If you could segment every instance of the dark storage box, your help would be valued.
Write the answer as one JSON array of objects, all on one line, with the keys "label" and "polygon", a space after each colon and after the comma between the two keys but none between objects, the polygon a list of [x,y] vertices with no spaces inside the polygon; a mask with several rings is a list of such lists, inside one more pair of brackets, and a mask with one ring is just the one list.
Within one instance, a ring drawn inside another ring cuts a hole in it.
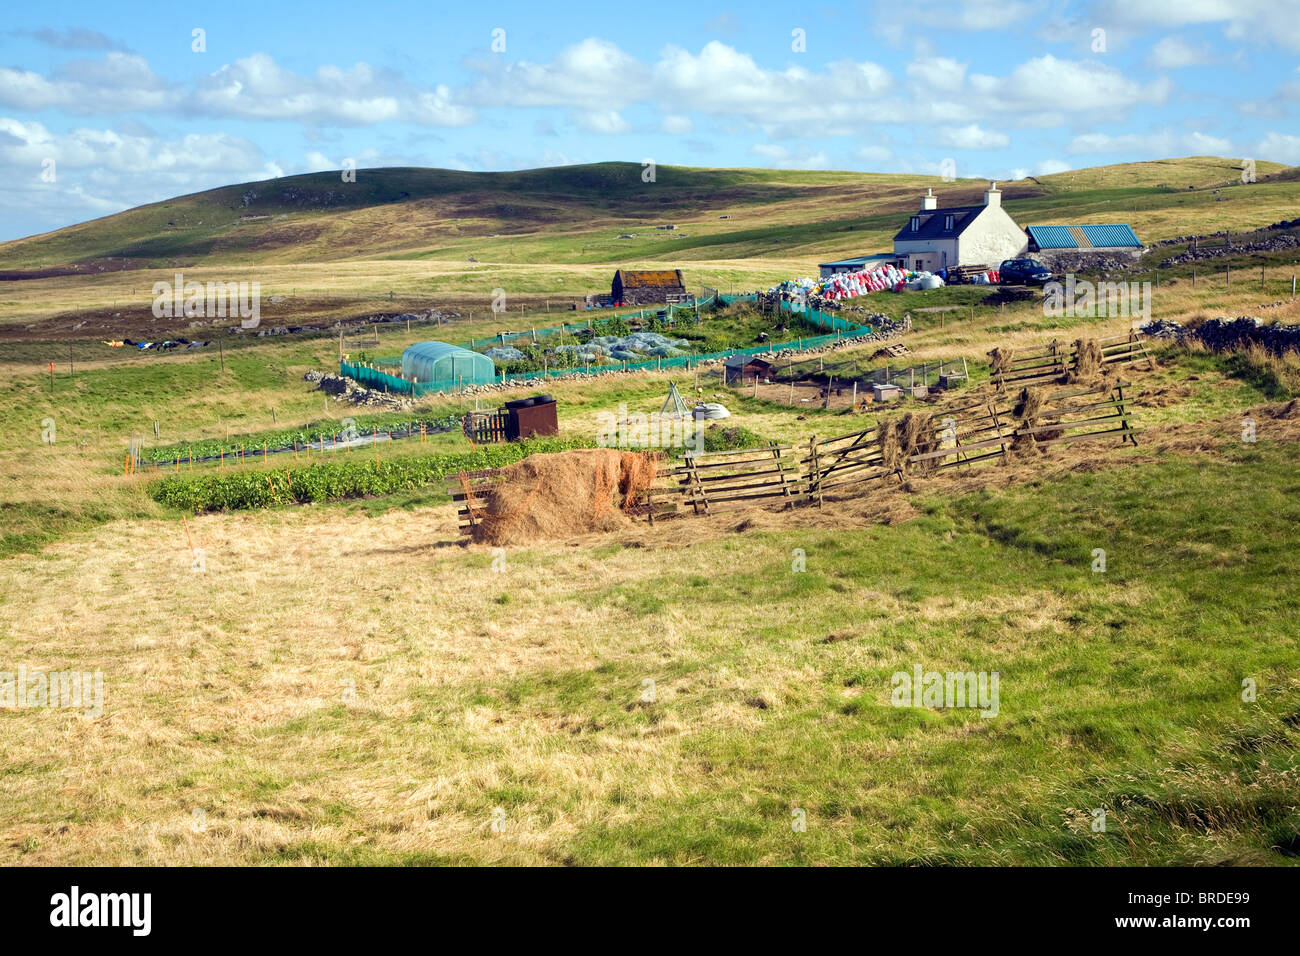
[{"label": "dark storage box", "polygon": [[547,402],[539,402],[535,400],[524,400],[533,404],[523,404],[521,408],[519,403],[509,401],[506,405],[506,438],[512,441],[528,438],[536,435],[547,436],[558,435],[557,403],[553,399]]}]

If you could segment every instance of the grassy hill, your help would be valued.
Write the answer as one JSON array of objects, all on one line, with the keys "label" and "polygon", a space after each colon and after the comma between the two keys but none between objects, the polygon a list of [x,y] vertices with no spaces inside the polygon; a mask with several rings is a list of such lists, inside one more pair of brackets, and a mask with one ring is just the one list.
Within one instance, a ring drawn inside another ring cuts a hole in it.
[{"label": "grassy hill", "polygon": [[[155,203],[46,234],[0,244],[6,269],[70,269],[86,272],[215,264],[237,265],[324,262],[370,258],[578,264],[655,261],[693,262],[770,256],[807,260],[886,249],[902,215],[914,208],[921,189],[933,187],[946,205],[977,202],[986,183],[972,178],[946,184],[936,177],[835,172],[658,167],[654,183],[644,183],[639,163],[606,163],[497,173],[414,168],[363,169],[350,184],[333,171],[234,185]],[[1019,222],[1128,220],[1146,240],[1184,233],[1190,228],[1253,228],[1300,212],[1300,185],[1278,164],[1258,162],[1259,183],[1241,185],[1239,161],[1207,156],[1081,170],[1003,184],[1007,208]],[[680,227],[674,231],[653,229],[668,222]]]},{"label": "grassy hill", "polygon": [[[103,346],[130,318],[151,337],[167,332],[148,312],[149,283],[172,269],[132,269],[0,283],[0,359],[10,394],[0,414],[0,657],[38,671],[103,671],[102,718],[51,708],[0,707],[10,773],[0,791],[0,862],[11,864],[513,863],[518,864],[1295,864],[1300,845],[1293,757],[1300,742],[1295,570],[1299,520],[1300,358],[1215,354],[1152,342],[1155,365],[1125,369],[1140,446],[1057,444],[1028,460],[917,476],[818,508],[745,510],[507,548],[464,545],[441,481],[369,498],[190,515],[149,496],[151,481],[212,475],[246,487],[322,460],[319,453],[125,471],[129,442],[159,447],[256,445],[286,431],[374,425],[373,410],[326,398],[303,374],[338,367],[334,335],[226,339],[224,349],[159,354]],[[107,252],[138,250],[127,266],[185,261],[187,278],[260,278],[269,322],[465,300],[468,314],[452,323],[384,327],[382,355],[429,336],[453,342],[559,320],[546,301],[606,283],[614,264],[679,261],[692,283],[717,274],[752,283],[885,243],[927,183],[947,202],[975,200],[984,183],[843,174],[659,169],[658,184],[641,184],[639,165],[492,174],[362,170],[355,193],[323,175],[214,190],[4,246],[6,267],[108,262]],[[969,360],[971,386],[933,406],[914,398],[856,413],[725,384],[717,367],[553,381],[562,437],[594,440],[606,415],[658,411],[670,386],[725,402],[736,426],[788,446],[973,399],[989,374],[987,351],[1127,332],[1129,316],[1052,318],[1032,301],[915,315],[908,362]],[[1262,182],[1243,187],[1230,160],[1196,159],[1082,171],[1005,185],[1017,221],[1126,219],[1146,238],[1296,217],[1294,171],[1261,166]],[[1170,318],[1255,314],[1300,322],[1300,300],[1258,310],[1289,294],[1292,262],[1260,255],[1233,262],[1233,276],[1162,269],[1152,312]],[[891,706],[891,675],[915,667],[999,672],[1000,713]],[[351,472],[415,469],[426,456],[473,451],[455,431],[330,456]],[[426,396],[411,414],[434,420],[535,392],[520,388],[484,396]],[[961,301],[971,287],[871,296],[866,306],[899,312]],[[889,366],[870,341],[828,354],[829,368]],[[509,285],[510,316],[488,313],[484,290]],[[1244,416],[1258,422],[1258,441],[1241,441]]]}]

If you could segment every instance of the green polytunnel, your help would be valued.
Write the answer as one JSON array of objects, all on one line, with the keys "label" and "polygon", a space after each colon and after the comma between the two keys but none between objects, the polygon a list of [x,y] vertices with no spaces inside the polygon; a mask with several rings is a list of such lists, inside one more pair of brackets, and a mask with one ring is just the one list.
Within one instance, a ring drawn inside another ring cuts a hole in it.
[{"label": "green polytunnel", "polygon": [[448,383],[489,383],[495,380],[496,371],[493,361],[485,355],[443,342],[429,341],[411,345],[402,353],[401,366],[403,378],[429,384]]}]

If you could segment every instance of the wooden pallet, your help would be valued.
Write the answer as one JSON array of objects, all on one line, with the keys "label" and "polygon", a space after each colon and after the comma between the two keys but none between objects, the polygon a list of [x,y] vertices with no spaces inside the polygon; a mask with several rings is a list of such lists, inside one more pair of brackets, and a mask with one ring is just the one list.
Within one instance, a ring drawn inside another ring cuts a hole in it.
[{"label": "wooden pallet", "polygon": [[899,358],[911,354],[911,350],[906,345],[900,344],[893,344],[883,347],[874,352],[871,357],[872,359],[885,358]]},{"label": "wooden pallet", "polygon": [[462,535],[472,535],[474,527],[478,520],[475,511],[477,503],[477,493],[486,488],[500,475],[502,469],[484,469],[464,472],[447,476],[445,480],[449,494],[457,506],[458,522],[458,532]]}]

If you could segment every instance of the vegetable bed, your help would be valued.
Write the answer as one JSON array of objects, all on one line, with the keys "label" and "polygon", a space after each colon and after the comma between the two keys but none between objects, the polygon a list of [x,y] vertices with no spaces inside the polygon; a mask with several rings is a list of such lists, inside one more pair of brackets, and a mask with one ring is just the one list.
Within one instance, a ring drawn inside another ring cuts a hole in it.
[{"label": "vegetable bed", "polygon": [[409,490],[439,482],[456,472],[501,467],[536,453],[549,453],[594,445],[590,439],[539,438],[516,443],[485,446],[464,452],[389,458],[381,460],[356,458],[315,463],[301,467],[231,471],[203,474],[174,474],[149,484],[148,494],[158,503],[191,514],[200,512],[257,509],[277,505],[374,497]]}]

